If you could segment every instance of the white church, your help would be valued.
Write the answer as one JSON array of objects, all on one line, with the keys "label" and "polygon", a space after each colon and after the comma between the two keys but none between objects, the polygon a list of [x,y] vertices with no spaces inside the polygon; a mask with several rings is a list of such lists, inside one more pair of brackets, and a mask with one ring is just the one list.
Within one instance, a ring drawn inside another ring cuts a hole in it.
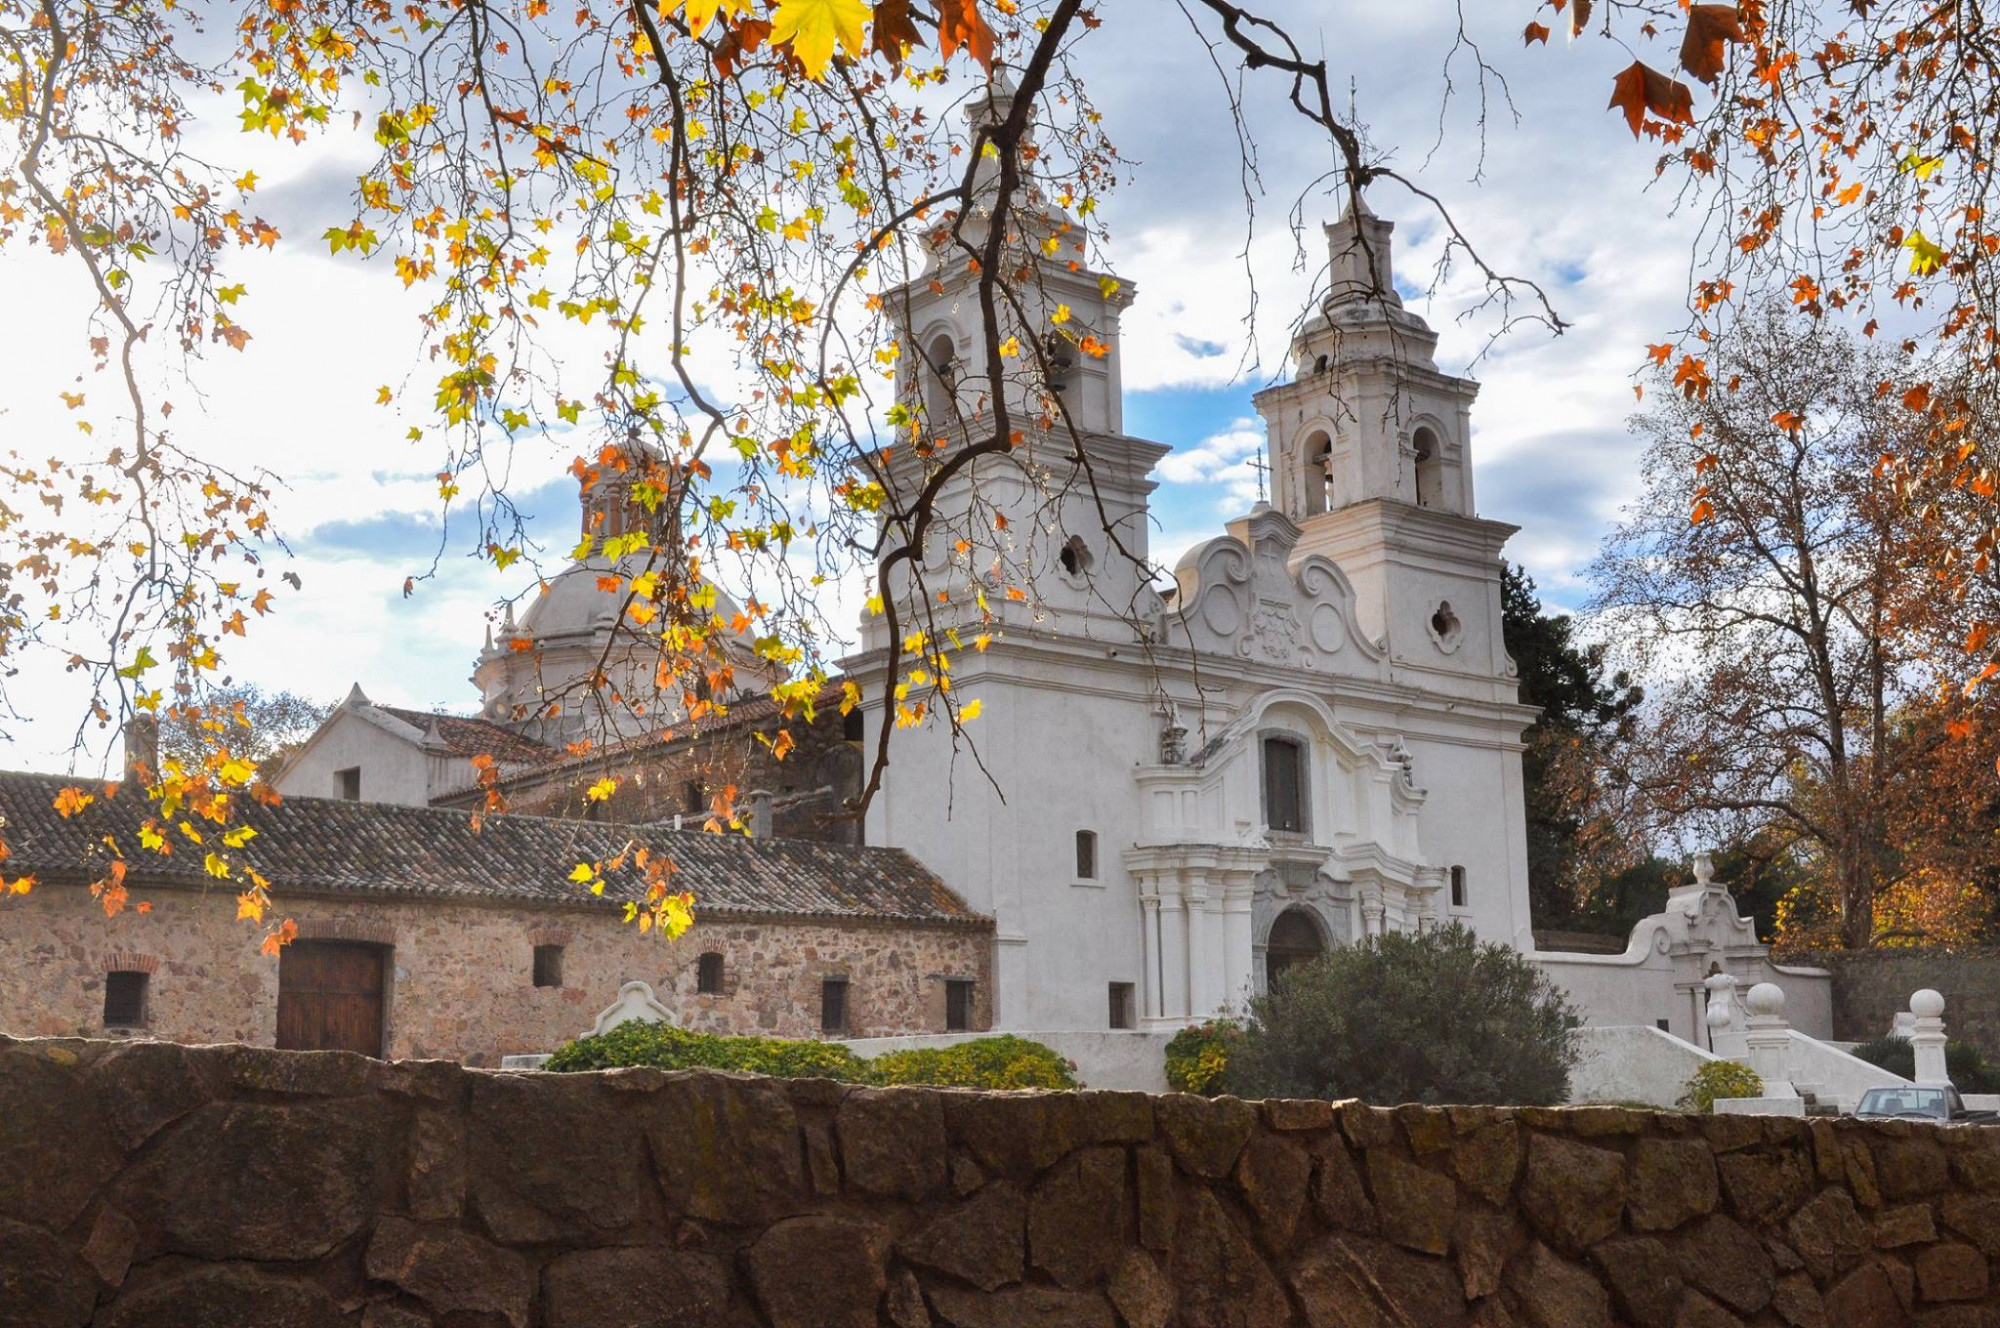
[{"label": "white church", "polygon": [[[989,644],[952,653],[952,696],[981,712],[959,737],[937,718],[894,734],[886,780],[866,812],[865,842],[906,849],[995,925],[990,1022],[999,1030],[1167,1030],[1245,1006],[1286,965],[1375,934],[1455,922],[1531,953],[1521,738],[1537,712],[1522,704],[1502,636],[1502,547],[1516,528],[1478,515],[1471,450],[1476,383],[1438,368],[1435,332],[1395,294],[1392,223],[1361,208],[1327,227],[1327,294],[1294,335],[1289,376],[1254,397],[1266,426],[1271,498],[1187,552],[1168,577],[1149,563],[1151,473],[1170,447],[1123,431],[1119,321],[1132,286],[1039,254],[1066,219],[1032,194],[1019,243],[1039,269],[1021,288],[1023,336],[1056,320],[1095,339],[1103,355],[1052,354],[1047,379],[1010,385],[1009,409],[1028,423],[1054,394],[1066,419],[960,471],[945,486],[918,579],[903,577],[898,630],[983,632]],[[1538,954],[1602,1030],[1666,1042],[1699,1057],[1717,1017],[1714,976],[1780,987],[1799,1033],[1831,1036],[1829,975],[1774,965],[1723,886],[1705,873],[1636,929],[1622,955]],[[987,362],[973,273],[938,260],[888,300],[910,366],[900,390],[935,436],[994,409],[957,365]],[[322,793],[330,762],[404,762],[377,797],[432,800],[449,754],[435,726],[404,713],[357,729],[285,773],[297,791]],[[869,751],[881,724],[892,629],[873,615],[843,668],[862,688],[860,748]],[[615,619],[585,604],[597,570],[581,563],[535,616],[587,635]],[[903,448],[890,453],[885,482],[906,500],[950,452]],[[489,645],[478,678],[489,704],[506,668]],[[972,112],[1004,114],[1004,89]],[[1724,992],[1722,1021],[1744,1014]]]}]

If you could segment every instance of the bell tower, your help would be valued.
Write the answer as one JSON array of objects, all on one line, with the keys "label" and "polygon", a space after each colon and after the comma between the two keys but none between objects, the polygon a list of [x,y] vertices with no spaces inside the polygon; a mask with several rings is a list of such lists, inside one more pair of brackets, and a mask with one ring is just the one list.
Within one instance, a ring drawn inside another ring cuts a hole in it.
[{"label": "bell tower", "polygon": [[1393,659],[1443,674],[1503,679],[1508,700],[1514,684],[1500,635],[1500,547],[1515,528],[1477,517],[1470,459],[1471,409],[1479,384],[1441,371],[1435,358],[1438,337],[1422,317],[1404,307],[1394,279],[1393,225],[1356,198],[1339,221],[1324,227],[1329,257],[1327,294],[1292,342],[1293,379],[1258,392],[1254,403],[1266,422],[1274,504],[1304,532],[1291,556],[1325,555],[1337,562],[1355,585],[1362,628],[1389,647]]}]

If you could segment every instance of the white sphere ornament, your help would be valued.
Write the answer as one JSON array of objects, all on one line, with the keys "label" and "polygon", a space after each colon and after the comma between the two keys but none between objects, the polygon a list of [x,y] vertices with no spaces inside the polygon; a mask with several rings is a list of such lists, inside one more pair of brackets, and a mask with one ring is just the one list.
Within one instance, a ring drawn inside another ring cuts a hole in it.
[{"label": "white sphere ornament", "polygon": [[1939,992],[1931,989],[1920,989],[1912,994],[1910,1001],[1910,1009],[1913,1014],[1922,1019],[1936,1019],[1943,1015],[1945,1007],[1945,1000]]},{"label": "white sphere ornament", "polygon": [[1776,1016],[1782,1013],[1785,1002],[1785,993],[1778,985],[1770,983],[1757,983],[1747,992],[1746,1003],[1751,1013],[1761,1016]]}]

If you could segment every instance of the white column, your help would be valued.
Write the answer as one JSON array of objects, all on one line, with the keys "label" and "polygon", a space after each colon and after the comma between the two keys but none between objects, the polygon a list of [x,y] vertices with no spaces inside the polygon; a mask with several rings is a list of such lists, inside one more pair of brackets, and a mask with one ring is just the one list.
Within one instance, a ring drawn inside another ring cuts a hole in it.
[{"label": "white column", "polygon": [[1914,1018],[1914,1030],[1909,1038],[1915,1056],[1914,1081],[1919,1084],[1946,1085],[1950,1084],[1945,1057],[1946,1036],[1942,1017],[1946,1002],[1941,994],[1931,989],[1921,989],[1911,995],[1910,1010]]},{"label": "white column", "polygon": [[1783,1013],[1785,994],[1781,988],[1772,983],[1759,983],[1751,988],[1745,1000],[1749,1010],[1746,1037],[1749,1065],[1763,1078],[1763,1097],[1796,1097],[1790,1065],[1791,1031]]},{"label": "white column", "polygon": [[1189,962],[1190,930],[1185,902],[1177,893],[1162,893],[1159,904],[1159,934],[1162,999],[1160,1014],[1165,1019],[1180,1019],[1189,1016]]},{"label": "white column", "polygon": [[1159,931],[1160,900],[1157,890],[1157,881],[1149,878],[1142,883],[1141,918],[1143,961],[1143,1018],[1158,1018],[1164,1013]]},{"label": "white column", "polygon": [[1222,904],[1222,944],[1224,949],[1222,969],[1225,985],[1221,1001],[1238,1013],[1245,1011],[1253,994],[1252,963],[1252,885],[1247,878],[1225,889]]},{"label": "white column", "polygon": [[1211,967],[1218,960],[1217,947],[1213,940],[1213,923],[1206,881],[1189,884],[1186,892],[1188,944],[1187,953],[1189,997],[1189,1014],[1205,1019],[1215,1013],[1215,998]]}]

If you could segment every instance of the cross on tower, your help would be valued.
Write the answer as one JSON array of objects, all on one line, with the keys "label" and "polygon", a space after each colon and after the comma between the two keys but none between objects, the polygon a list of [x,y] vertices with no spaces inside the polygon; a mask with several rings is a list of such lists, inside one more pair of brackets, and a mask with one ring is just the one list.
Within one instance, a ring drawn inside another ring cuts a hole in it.
[{"label": "cross on tower", "polygon": [[1260,450],[1248,463],[1257,475],[1258,501],[1261,503],[1267,501],[1266,484],[1266,475],[1271,467]]}]

